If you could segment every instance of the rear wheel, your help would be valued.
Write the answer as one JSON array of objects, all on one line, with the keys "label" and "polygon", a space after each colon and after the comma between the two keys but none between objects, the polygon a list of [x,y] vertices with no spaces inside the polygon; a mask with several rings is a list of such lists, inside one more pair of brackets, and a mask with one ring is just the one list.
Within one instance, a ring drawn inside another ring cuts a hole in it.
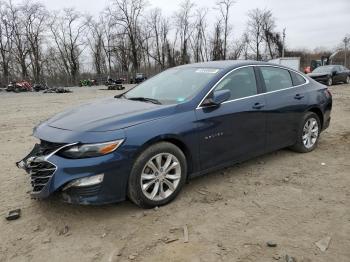
[{"label": "rear wheel", "polygon": [[321,129],[320,121],[318,115],[312,112],[307,112],[304,117],[302,124],[299,129],[298,134],[297,140],[296,144],[292,147],[293,150],[299,152],[304,153],[313,151],[317,146]]},{"label": "rear wheel", "polygon": [[333,80],[331,76],[327,81],[327,86],[332,86],[333,84]]},{"label": "rear wheel", "polygon": [[129,198],[137,205],[144,208],[150,208],[167,204],[175,198],[185,183],[187,170],[186,159],[182,151],[176,145],[166,142],[162,142],[153,145],[148,148],[136,159],[129,178],[128,191]]}]

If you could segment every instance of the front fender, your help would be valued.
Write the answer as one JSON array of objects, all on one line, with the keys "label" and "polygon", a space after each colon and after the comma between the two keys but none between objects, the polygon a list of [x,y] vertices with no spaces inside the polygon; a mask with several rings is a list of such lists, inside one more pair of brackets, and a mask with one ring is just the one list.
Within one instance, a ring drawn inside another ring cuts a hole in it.
[{"label": "front fender", "polygon": [[171,115],[171,116],[136,126],[127,128],[125,131],[127,139],[127,145],[126,145],[133,154],[132,158],[135,160],[141,152],[151,145],[157,142],[164,141],[172,142],[185,152],[186,157],[190,159],[192,168],[191,172],[199,169],[199,148],[197,132],[196,133],[197,127],[194,111],[188,111]]}]

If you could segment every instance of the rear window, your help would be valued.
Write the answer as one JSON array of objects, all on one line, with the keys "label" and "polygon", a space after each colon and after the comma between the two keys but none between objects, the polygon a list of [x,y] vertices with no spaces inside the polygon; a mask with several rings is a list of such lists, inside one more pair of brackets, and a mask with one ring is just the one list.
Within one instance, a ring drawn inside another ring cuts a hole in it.
[{"label": "rear window", "polygon": [[292,75],[293,85],[296,86],[301,85],[306,83],[306,81],[304,77],[303,77],[299,74],[292,71],[290,71],[291,77]]},{"label": "rear window", "polygon": [[289,71],[281,68],[273,67],[260,67],[261,70],[265,84],[267,93],[268,92],[275,91],[291,87],[293,86],[292,80]]}]

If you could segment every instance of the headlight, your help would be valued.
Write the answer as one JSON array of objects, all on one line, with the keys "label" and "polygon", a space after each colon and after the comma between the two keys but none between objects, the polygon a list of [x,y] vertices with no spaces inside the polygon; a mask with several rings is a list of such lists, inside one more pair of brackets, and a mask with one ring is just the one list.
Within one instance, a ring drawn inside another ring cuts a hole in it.
[{"label": "headlight", "polygon": [[62,149],[58,154],[59,155],[64,156],[63,157],[76,159],[81,158],[85,158],[102,156],[110,153],[114,151],[122,144],[124,140],[122,139],[118,140],[104,143],[92,144],[79,144],[71,146],[67,148]]}]

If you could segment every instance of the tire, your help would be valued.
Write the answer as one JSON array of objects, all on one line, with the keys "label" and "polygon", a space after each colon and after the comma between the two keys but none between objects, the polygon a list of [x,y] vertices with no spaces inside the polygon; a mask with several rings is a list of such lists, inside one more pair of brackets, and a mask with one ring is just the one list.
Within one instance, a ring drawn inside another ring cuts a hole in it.
[{"label": "tire", "polygon": [[[131,201],[142,208],[151,208],[167,204],[175,198],[181,190],[186,180],[187,172],[187,164],[185,155],[178,147],[171,143],[165,142],[161,142],[150,146],[139,155],[134,163],[128,182],[128,196]],[[167,165],[168,156],[170,157],[169,166],[175,165],[168,173],[162,171],[159,166],[163,167]],[[169,181],[172,184],[172,188],[168,187]],[[154,167],[151,170],[150,166]]]},{"label": "tire", "polygon": [[[307,112],[304,116],[301,124],[299,128],[296,143],[290,148],[293,150],[300,153],[305,153],[313,151],[316,147],[317,147],[320,135],[321,129],[320,119],[319,119],[318,115],[312,112]],[[309,133],[308,137],[304,130],[307,129],[307,123],[317,124],[317,131],[313,127],[313,132]],[[305,137],[307,137],[306,141]]]},{"label": "tire", "polygon": [[345,84],[350,84],[350,76],[347,76],[346,81],[345,79]]},{"label": "tire", "polygon": [[332,86],[333,84],[333,80],[331,76],[327,81],[327,86]]},{"label": "tire", "polygon": [[21,89],[19,87],[15,87],[14,90],[15,93],[17,93],[21,92]]}]

